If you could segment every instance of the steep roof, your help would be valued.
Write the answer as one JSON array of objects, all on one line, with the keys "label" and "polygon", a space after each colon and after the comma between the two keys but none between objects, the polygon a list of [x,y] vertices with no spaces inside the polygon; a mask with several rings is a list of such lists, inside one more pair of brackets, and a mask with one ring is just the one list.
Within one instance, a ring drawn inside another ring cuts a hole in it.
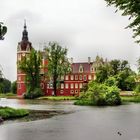
[{"label": "steep roof", "polygon": [[92,63],[85,62],[81,62],[79,63],[73,63],[72,66],[72,73],[79,73],[79,69],[82,65],[83,71],[83,73],[89,73],[90,72],[90,68],[92,64]]}]

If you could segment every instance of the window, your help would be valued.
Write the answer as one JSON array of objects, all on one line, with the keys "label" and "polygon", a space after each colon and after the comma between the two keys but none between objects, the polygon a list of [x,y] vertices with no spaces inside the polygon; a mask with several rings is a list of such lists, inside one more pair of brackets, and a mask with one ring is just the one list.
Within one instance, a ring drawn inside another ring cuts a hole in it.
[{"label": "window", "polygon": [[75,90],[76,95],[78,92],[78,90]]},{"label": "window", "polygon": [[88,79],[91,80],[92,79],[91,75],[88,75]]},{"label": "window", "polygon": [[60,90],[60,94],[63,94],[63,90]]},{"label": "window", "polygon": [[61,89],[64,89],[64,85],[65,84],[61,83]]},{"label": "window", "polygon": [[81,64],[79,67],[79,72],[82,73],[83,71],[83,66]]},{"label": "window", "polygon": [[86,75],[84,75],[84,81],[88,80],[87,79]]},{"label": "window", "polygon": [[69,92],[72,94],[74,94],[74,91],[72,90]]},{"label": "window", "polygon": [[53,84],[51,82],[50,84],[50,88],[53,88]]},{"label": "window", "polygon": [[82,80],[82,75],[79,75],[79,80]]},{"label": "window", "polygon": [[48,83],[47,86],[48,89],[50,87]]},{"label": "window", "polygon": [[71,80],[74,80],[74,75],[71,75]]},{"label": "window", "polygon": [[67,74],[65,77],[65,80],[69,80],[69,78]]},{"label": "window", "polygon": [[72,82],[71,84],[71,89],[75,88],[74,87],[74,84]]},{"label": "window", "polygon": [[61,80],[64,80],[64,76],[61,76]]},{"label": "window", "polygon": [[66,89],[68,89],[68,83],[66,83],[65,86]]},{"label": "window", "polygon": [[18,83],[18,89],[21,89],[21,85],[22,84]]},{"label": "window", "polygon": [[40,85],[43,90],[44,88],[44,84],[42,82],[41,85]]},{"label": "window", "polygon": [[21,81],[21,77],[19,75],[18,80],[19,81]]},{"label": "window", "polygon": [[78,75],[75,75],[75,80],[78,80]]},{"label": "window", "polygon": [[92,65],[91,70],[91,72],[94,72],[94,69]]},{"label": "window", "polygon": [[76,83],[75,86],[75,88],[78,88],[78,83]]},{"label": "window", "polygon": [[80,86],[80,90],[83,86],[83,85],[81,82],[79,86]]}]

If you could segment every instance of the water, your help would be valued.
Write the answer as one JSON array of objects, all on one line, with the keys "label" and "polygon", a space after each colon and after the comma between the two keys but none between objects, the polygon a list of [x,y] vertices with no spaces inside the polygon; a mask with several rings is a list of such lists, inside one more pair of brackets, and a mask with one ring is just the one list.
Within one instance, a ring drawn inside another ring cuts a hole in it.
[{"label": "water", "polygon": [[[63,110],[70,110],[75,112],[73,113],[54,117],[49,119],[30,122],[15,123],[9,124],[5,124],[0,126],[0,140],[140,140],[140,104],[136,104],[124,105],[116,107],[86,107],[76,106],[72,105],[72,102],[59,102],[39,101],[35,101],[13,100],[0,100],[0,105],[6,105],[19,108],[41,109],[48,110],[52,109]],[[121,135],[118,134],[120,131]]]}]

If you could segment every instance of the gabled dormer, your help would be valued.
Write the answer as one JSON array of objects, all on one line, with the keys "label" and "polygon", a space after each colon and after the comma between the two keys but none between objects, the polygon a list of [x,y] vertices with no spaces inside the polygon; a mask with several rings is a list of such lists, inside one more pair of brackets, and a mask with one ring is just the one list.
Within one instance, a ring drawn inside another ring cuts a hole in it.
[{"label": "gabled dormer", "polygon": [[83,73],[84,71],[84,69],[82,65],[80,63],[79,69],[79,73]]}]

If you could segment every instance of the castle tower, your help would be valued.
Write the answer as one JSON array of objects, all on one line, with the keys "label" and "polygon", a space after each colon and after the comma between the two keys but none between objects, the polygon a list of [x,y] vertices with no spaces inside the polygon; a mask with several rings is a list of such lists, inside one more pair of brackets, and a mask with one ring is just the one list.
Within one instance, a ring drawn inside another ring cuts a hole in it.
[{"label": "castle tower", "polygon": [[25,73],[24,73],[18,68],[18,64],[23,58],[24,57],[29,54],[32,48],[32,45],[30,41],[29,43],[28,37],[28,33],[26,24],[26,20],[24,23],[24,29],[22,33],[22,40],[18,43],[17,50],[17,95],[21,96],[22,95],[26,92],[25,79],[25,75],[26,77]]}]

